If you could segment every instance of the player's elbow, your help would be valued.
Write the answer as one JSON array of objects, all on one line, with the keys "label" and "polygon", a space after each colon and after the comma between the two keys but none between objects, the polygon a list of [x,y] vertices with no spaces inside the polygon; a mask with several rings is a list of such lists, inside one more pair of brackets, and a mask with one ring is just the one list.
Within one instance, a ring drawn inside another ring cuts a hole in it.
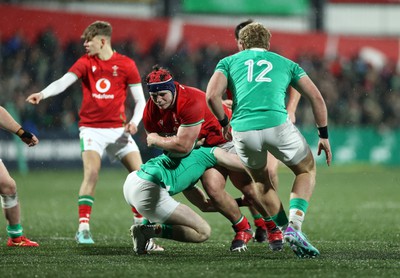
[{"label": "player's elbow", "polygon": [[213,105],[213,104],[215,97],[213,93],[213,91],[209,90],[211,91],[207,91],[206,98],[206,102],[209,107],[212,107]]}]

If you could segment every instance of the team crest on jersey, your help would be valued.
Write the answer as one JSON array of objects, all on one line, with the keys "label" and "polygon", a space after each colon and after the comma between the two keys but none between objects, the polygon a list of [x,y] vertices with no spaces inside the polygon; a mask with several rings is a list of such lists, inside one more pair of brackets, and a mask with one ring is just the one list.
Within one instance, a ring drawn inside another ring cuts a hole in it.
[{"label": "team crest on jersey", "polygon": [[113,71],[113,76],[118,76],[117,69],[118,71],[119,67],[115,65],[112,67]]}]

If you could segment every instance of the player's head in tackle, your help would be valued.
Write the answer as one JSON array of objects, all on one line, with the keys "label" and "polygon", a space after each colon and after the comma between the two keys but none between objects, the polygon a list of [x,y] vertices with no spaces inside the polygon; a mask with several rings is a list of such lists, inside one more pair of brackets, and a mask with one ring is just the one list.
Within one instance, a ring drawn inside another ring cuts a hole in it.
[{"label": "player's head in tackle", "polygon": [[174,82],[173,77],[170,72],[166,69],[155,65],[152,71],[147,75],[146,80],[147,85],[150,96],[153,102],[161,109],[167,109],[173,106],[175,99],[176,93],[176,88]]}]

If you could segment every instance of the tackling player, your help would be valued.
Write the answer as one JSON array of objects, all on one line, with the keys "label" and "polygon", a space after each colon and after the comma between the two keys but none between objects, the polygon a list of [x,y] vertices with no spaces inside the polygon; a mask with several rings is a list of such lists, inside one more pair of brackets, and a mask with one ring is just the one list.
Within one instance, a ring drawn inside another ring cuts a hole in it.
[{"label": "tackling player", "polygon": [[[33,104],[38,104],[42,100],[61,93],[80,78],[82,82],[83,96],[80,112],[79,133],[82,156],[84,177],[79,192],[78,200],[79,220],[79,226],[76,235],[76,239],[79,244],[93,244],[89,223],[94,201],[95,189],[101,165],[101,158],[105,151],[111,160],[120,160],[129,172],[139,169],[142,162],[141,156],[138,148],[131,136],[137,132],[145,104],[145,100],[141,83],[141,78],[135,62],[131,59],[114,51],[111,45],[112,26],[107,22],[97,21],[88,26],[84,31],[82,37],[86,54],[77,60],[64,76],[52,83],[39,93],[31,94],[26,100]],[[133,118],[128,122],[125,114],[125,103],[128,88],[135,102]]]},{"label": "tackling player", "polygon": [[[183,242],[188,242],[199,243],[208,239],[211,233],[211,229],[208,223],[199,215],[189,207],[174,200],[171,196],[183,192],[191,191],[199,179],[207,169],[218,164],[236,171],[244,171],[239,159],[236,155],[228,153],[220,148],[201,147],[192,151],[188,155],[183,158],[173,157],[163,154],[150,160],[143,164],[140,170],[129,174],[124,184],[123,190],[126,201],[133,206],[145,217],[150,221],[158,224],[144,225],[133,225],[130,230],[133,242],[134,250],[139,255],[147,253],[148,249],[149,240],[154,237],[170,239]],[[204,200],[204,203],[209,204],[208,200]]]},{"label": "tackling player", "polygon": [[[205,103],[205,93],[195,88],[184,85],[174,81],[170,73],[165,69],[155,66],[153,71],[146,77],[150,98],[147,102],[143,118],[144,127],[148,133],[147,140],[148,146],[162,149],[170,156],[184,156],[191,152],[197,140],[201,140],[203,146],[218,146],[229,152],[233,150],[233,144],[223,138],[220,124],[212,114]],[[254,199],[254,192],[250,190],[251,179],[247,174],[228,170],[218,166],[209,169],[205,172],[201,179],[204,188],[216,209],[230,221],[236,234],[230,248],[231,251],[243,251],[247,249],[247,243],[252,237],[252,232],[247,218],[243,215],[234,199],[224,190],[228,174],[233,184],[250,199]],[[229,114],[229,110],[225,108],[225,113]],[[279,244],[282,248],[282,237]],[[189,199],[194,204],[195,199]]]}]

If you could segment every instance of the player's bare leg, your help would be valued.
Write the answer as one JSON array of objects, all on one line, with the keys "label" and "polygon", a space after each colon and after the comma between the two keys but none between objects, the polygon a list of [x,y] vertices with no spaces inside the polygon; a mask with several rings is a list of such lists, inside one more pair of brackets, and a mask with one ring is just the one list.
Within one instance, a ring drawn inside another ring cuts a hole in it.
[{"label": "player's bare leg", "polygon": [[214,207],[232,223],[232,226],[236,234],[231,245],[230,250],[239,252],[247,250],[247,243],[252,237],[252,233],[250,225],[246,217],[241,212],[236,201],[232,197],[232,196],[225,191],[226,175],[224,176],[221,172],[227,171],[218,167],[208,169],[203,175],[201,179],[203,187],[212,201]]},{"label": "player's bare leg", "polygon": [[139,170],[141,165],[143,164],[143,163],[140,152],[139,151],[135,151],[129,153],[121,159],[122,164],[124,165],[129,172],[130,173],[136,170]]},{"label": "player's bare leg", "polygon": [[23,235],[23,229],[20,223],[20,205],[18,200],[15,180],[11,177],[7,169],[0,159],[0,193],[2,209],[7,222],[7,229],[8,237],[7,246],[12,247],[36,247],[40,245],[35,242],[30,240]]},{"label": "player's bare leg", "polygon": [[[0,162],[0,194],[6,196],[12,196],[16,194],[17,193],[15,180],[10,176],[8,171],[2,162]],[[4,203],[2,202],[3,207],[3,211],[6,219],[9,224],[12,225],[18,224],[20,221],[20,208],[19,203],[16,203],[16,205],[12,207],[6,209]]]},{"label": "player's bare leg", "polygon": [[305,158],[298,164],[293,166],[289,166],[296,176],[290,197],[289,225],[285,232],[284,238],[289,243],[291,248],[298,257],[315,257],[319,255],[319,251],[309,242],[307,238],[302,232],[302,226],[308,206],[308,203],[311,198],[315,185],[315,178],[316,174],[315,161],[310,150]]},{"label": "player's bare leg", "polygon": [[[275,251],[280,251],[283,247],[283,234],[281,230],[277,226],[270,216],[263,215],[253,206],[249,206],[249,209],[254,219],[254,223],[256,228],[253,236],[255,241],[260,243],[264,242],[268,239],[269,248]],[[266,182],[275,189],[277,184],[273,184],[278,182],[277,171],[278,164],[278,160],[269,153],[268,152],[267,165],[265,171]],[[251,184],[251,180],[250,176],[246,174],[244,179],[242,173],[230,172],[229,175],[231,180],[236,187],[240,190],[247,185]],[[262,202],[268,202],[268,199],[265,200],[261,199]]]},{"label": "player's bare leg", "polygon": [[215,168],[211,168],[206,171],[201,178],[202,184],[206,192],[212,201],[217,210],[229,220],[233,223],[239,219],[242,215],[237,204],[228,192],[225,191],[225,186],[226,180],[222,174],[217,170]]},{"label": "player's bare leg", "polygon": [[[121,162],[129,172],[130,173],[132,172],[140,169],[140,167],[143,163],[141,155],[139,151],[134,151],[129,153],[121,159]],[[144,220],[145,221],[146,221],[143,217],[136,209],[137,208],[132,207],[133,217],[133,224],[142,224]],[[147,245],[147,251],[164,251],[163,247],[155,243],[154,239],[150,239]]]},{"label": "player's bare leg", "polygon": [[173,230],[171,239],[179,241],[188,242],[200,243],[208,239],[211,233],[211,229],[208,223],[199,215],[195,212],[189,207],[183,204],[180,204],[171,215],[165,223],[166,224],[173,225]]},{"label": "player's bare leg", "polygon": [[154,237],[171,239],[182,242],[198,243],[203,242],[209,238],[211,233],[211,228],[207,222],[189,207],[183,204],[179,204],[178,206],[164,224],[146,225],[133,225],[131,228],[131,234],[134,246],[134,251],[138,254],[146,254],[148,250],[146,246],[149,239]]},{"label": "player's bare leg", "polygon": [[282,208],[282,204],[276,191],[272,185],[268,175],[266,175],[264,169],[252,169],[246,167],[246,170],[252,178],[253,182],[246,185],[243,185],[241,191],[252,205],[265,217],[278,214]]},{"label": "player's bare leg", "polygon": [[[256,233],[254,235],[255,240],[262,243],[268,239],[268,244],[271,250],[275,251],[279,251],[283,249],[283,236],[282,232],[269,215],[268,209],[275,206],[279,209],[277,213],[283,214],[284,223],[279,223],[283,226],[287,226],[287,218],[281,202],[269,179],[268,173],[264,174],[266,185],[260,188],[261,185],[254,184],[249,177],[247,180],[236,176],[241,173],[231,173],[230,178],[235,181],[235,186],[241,190],[247,201],[251,204],[250,209],[254,218],[254,222],[256,226]],[[238,181],[243,182],[238,185]],[[261,173],[264,171],[260,169]]]},{"label": "player's bare leg", "polygon": [[79,226],[78,231],[75,238],[79,244],[93,244],[94,242],[91,235],[89,223],[93,204],[94,202],[95,189],[98,179],[99,173],[101,166],[101,157],[97,152],[89,150],[82,152],[83,168],[84,175],[82,183],[79,192],[79,197],[78,201],[79,209]]},{"label": "player's bare leg", "polygon": [[268,173],[273,187],[274,187],[277,192],[278,190],[279,181],[278,172],[279,160],[274,157],[270,152],[268,152],[267,157],[267,166],[266,173]]},{"label": "player's bare leg", "polygon": [[296,198],[300,198],[304,199],[308,201],[310,200],[313,193],[315,187],[316,171],[315,162],[311,152],[309,152],[305,159],[298,164],[293,166],[288,167],[293,171],[296,176],[293,185],[290,197],[290,199]]},{"label": "player's bare leg", "polygon": [[306,157],[299,164],[288,167],[295,173],[295,178],[290,196],[290,202],[289,222],[295,229],[300,230],[303,222],[307,207],[303,209],[299,209],[295,208],[297,203],[304,203],[305,206],[308,206],[308,203],[310,200],[315,187],[315,183],[316,171],[315,162],[313,156],[311,152],[309,152]]}]

